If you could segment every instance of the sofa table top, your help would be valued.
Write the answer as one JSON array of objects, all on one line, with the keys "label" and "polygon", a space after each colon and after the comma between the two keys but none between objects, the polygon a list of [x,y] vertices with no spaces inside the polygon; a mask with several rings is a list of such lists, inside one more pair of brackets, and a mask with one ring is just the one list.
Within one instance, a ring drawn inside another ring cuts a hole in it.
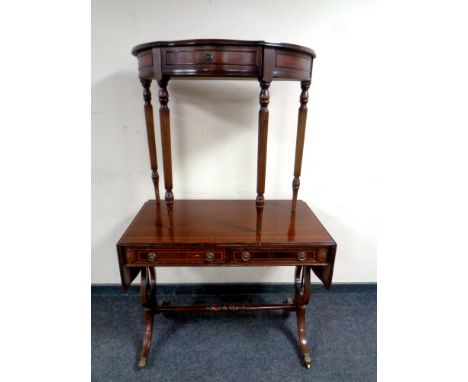
[{"label": "sofa table top", "polygon": [[[261,245],[265,243],[271,244],[312,245],[335,245],[334,241],[309,207],[302,200],[298,201],[295,213],[291,213],[291,200],[267,200],[260,216],[253,200],[176,200],[172,208],[168,209],[164,201],[149,200],[143,206],[127,230],[119,241],[118,245],[159,245],[180,243],[187,244],[238,244],[243,245],[254,244]],[[260,219],[262,229],[257,228]]]}]

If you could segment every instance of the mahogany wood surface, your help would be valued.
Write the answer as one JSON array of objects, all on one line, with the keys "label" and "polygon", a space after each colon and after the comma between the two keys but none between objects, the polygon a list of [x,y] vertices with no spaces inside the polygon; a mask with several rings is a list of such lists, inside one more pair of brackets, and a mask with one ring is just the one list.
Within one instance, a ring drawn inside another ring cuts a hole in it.
[{"label": "mahogany wood surface", "polygon": [[168,204],[172,204],[173,200],[172,183],[172,161],[171,146],[170,123],[170,113],[168,105],[169,97],[167,90],[167,85],[168,79],[164,78],[158,81],[159,89],[159,96],[160,108],[159,110],[160,118],[161,136],[163,153],[164,178],[166,191],[165,195],[165,199]]},{"label": "mahogany wood surface", "polygon": [[266,172],[267,146],[268,125],[269,115],[268,107],[269,99],[269,94],[268,89],[271,83],[264,81],[260,81],[261,90],[259,98],[261,107],[259,113],[258,136],[257,173],[257,194],[256,203],[258,208],[262,208],[264,203],[265,182]]},{"label": "mahogany wood surface", "polygon": [[277,42],[269,42],[258,40],[257,41],[251,40],[241,40],[219,39],[191,39],[187,40],[167,41],[158,41],[139,44],[132,49],[132,54],[136,56],[142,52],[157,47],[168,47],[201,46],[208,45],[212,46],[231,47],[247,46],[264,47],[269,47],[282,49],[286,49],[299,52],[310,55],[311,57],[315,58],[316,56],[315,52],[310,48],[294,44]]},{"label": "mahogany wood surface", "polygon": [[[261,246],[266,244],[297,245],[337,245],[309,207],[302,200],[298,200],[295,213],[291,213],[291,200],[266,200],[264,205],[262,237],[261,241],[257,241],[256,230],[257,211],[254,200],[175,200],[171,209],[165,202],[157,203],[154,199],[145,203],[118,243],[119,246],[142,245],[207,244],[254,244]],[[167,212],[172,209],[172,223]],[[291,226],[295,227],[294,232],[289,231]]]},{"label": "mahogany wood surface", "polygon": [[144,106],[145,117],[147,132],[147,139],[149,151],[150,161],[152,172],[152,178],[156,197],[156,201],[160,199],[159,188],[159,178],[157,160],[157,155],[155,139],[154,123],[153,112],[153,108],[151,102],[151,93],[150,88],[151,80],[142,79],[141,82],[144,89],[143,94],[145,103]]},{"label": "mahogany wood surface", "polygon": [[301,87],[302,91],[300,97],[300,104],[297,129],[296,142],[295,162],[294,169],[294,177],[292,185],[293,189],[293,194],[292,209],[295,210],[296,206],[298,192],[300,185],[300,179],[305,135],[306,122],[307,114],[308,92],[310,85],[310,81],[301,81]]},{"label": "mahogany wood surface", "polygon": [[258,78],[268,82],[273,79],[292,80],[310,80],[313,60],[316,56],[314,51],[308,48],[292,44],[278,43],[272,43],[261,41],[217,40],[199,39],[201,40],[187,40],[167,42],[158,41],[139,45],[133,48],[132,53],[138,57],[139,78],[153,78],[159,81],[163,77],[194,77],[211,78],[234,77]]}]

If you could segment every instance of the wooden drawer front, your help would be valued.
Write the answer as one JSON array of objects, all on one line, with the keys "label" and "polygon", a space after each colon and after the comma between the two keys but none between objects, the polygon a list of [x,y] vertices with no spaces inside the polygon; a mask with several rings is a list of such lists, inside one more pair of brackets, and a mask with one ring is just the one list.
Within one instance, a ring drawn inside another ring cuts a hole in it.
[{"label": "wooden drawer front", "polygon": [[127,265],[140,266],[160,265],[199,264],[222,264],[225,260],[224,252],[218,249],[214,250],[162,250],[146,249],[142,250],[138,249],[127,249],[126,252]]},{"label": "wooden drawer front", "polygon": [[138,64],[139,76],[142,77],[151,77],[153,74],[153,56],[151,51],[147,51],[138,55]]},{"label": "wooden drawer front", "polygon": [[259,72],[259,68],[261,61],[261,49],[244,47],[214,48],[207,46],[206,47],[168,48],[162,49],[162,69],[164,74],[195,75],[230,75],[248,74],[257,76]]},{"label": "wooden drawer front", "polygon": [[234,262],[238,262],[246,264],[252,263],[253,264],[257,264],[261,263],[267,265],[268,263],[277,264],[311,264],[326,263],[327,259],[327,252],[326,248],[321,248],[319,249],[297,250],[257,250],[253,251],[241,250],[237,250],[233,251],[232,260]]},{"label": "wooden drawer front", "polygon": [[300,80],[305,80],[310,79],[311,72],[312,68],[312,58],[309,56],[304,54],[300,54],[296,52],[291,52],[287,51],[278,50],[276,51],[275,66],[273,72],[273,76],[276,78],[288,78]]}]

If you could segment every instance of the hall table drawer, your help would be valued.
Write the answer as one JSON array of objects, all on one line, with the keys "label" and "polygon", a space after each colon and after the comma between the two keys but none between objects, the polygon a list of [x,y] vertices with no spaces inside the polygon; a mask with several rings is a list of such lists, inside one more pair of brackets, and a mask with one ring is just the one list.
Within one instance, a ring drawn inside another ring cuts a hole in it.
[{"label": "hall table drawer", "polygon": [[215,74],[220,76],[239,75],[255,76],[259,75],[261,63],[261,49],[252,47],[222,47],[201,46],[197,47],[185,47],[161,48],[161,66],[164,73],[170,75],[186,75],[207,76]]},{"label": "hall table drawer", "polygon": [[126,249],[126,266],[145,266],[168,265],[196,265],[223,264],[225,261],[225,256],[224,251],[217,249],[189,250],[177,249],[171,250],[165,249],[161,250],[155,249]]},{"label": "hall table drawer", "polygon": [[246,250],[234,250],[232,254],[232,262],[241,263],[245,265],[252,264],[277,265],[280,264],[288,265],[301,264],[327,264],[327,248],[317,248],[315,249],[281,250],[256,250],[252,251]]}]

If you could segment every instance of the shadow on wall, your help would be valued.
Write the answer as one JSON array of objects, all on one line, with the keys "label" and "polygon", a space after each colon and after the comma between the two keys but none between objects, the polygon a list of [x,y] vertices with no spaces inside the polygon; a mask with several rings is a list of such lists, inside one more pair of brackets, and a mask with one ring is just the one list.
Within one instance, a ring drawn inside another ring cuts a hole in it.
[{"label": "shadow on wall", "polygon": [[343,280],[348,278],[348,282],[359,282],[360,280],[349,280],[349,275],[355,271],[359,274],[363,275],[365,280],[376,280],[376,262],[367,260],[370,258],[370,253],[376,253],[375,241],[369,235],[369,231],[364,227],[360,227],[356,223],[352,224],[348,224],[343,218],[339,218],[318,207],[311,205],[315,214],[333,238],[338,245],[334,269],[334,280],[338,279]]},{"label": "shadow on wall", "polygon": [[[256,169],[256,145],[259,103],[258,98],[260,90],[257,81],[248,81],[170,80],[168,85],[171,131],[173,170],[174,175],[184,180],[185,173],[197,158],[218,156],[233,142],[233,138],[244,132],[251,135],[252,149],[235,158],[239,174]],[[143,107],[142,86],[133,72],[121,72],[101,80],[92,87],[93,111],[92,137],[93,159],[93,167],[98,167],[100,175],[112,172],[114,176],[150,172]],[[154,80],[151,86],[159,172],[163,180],[162,150],[160,137],[158,87]]]},{"label": "shadow on wall", "polygon": [[[240,178],[242,183],[238,187],[249,187],[249,179],[255,175],[256,165],[256,148],[258,104],[258,98],[259,88],[256,82],[194,80],[188,81],[175,81],[169,82],[169,91],[171,115],[171,129],[172,137],[174,174],[179,178],[178,190],[183,194],[193,194],[193,186],[198,185],[203,180],[194,175],[194,170],[213,186],[223,193],[228,191],[220,184],[215,181],[209,182],[231,172]],[[236,150],[240,137],[249,135],[253,139],[246,139],[246,145],[252,145],[241,154]],[[208,188],[204,192],[203,197],[214,197]],[[255,184],[252,183],[252,196],[255,191]]]}]

